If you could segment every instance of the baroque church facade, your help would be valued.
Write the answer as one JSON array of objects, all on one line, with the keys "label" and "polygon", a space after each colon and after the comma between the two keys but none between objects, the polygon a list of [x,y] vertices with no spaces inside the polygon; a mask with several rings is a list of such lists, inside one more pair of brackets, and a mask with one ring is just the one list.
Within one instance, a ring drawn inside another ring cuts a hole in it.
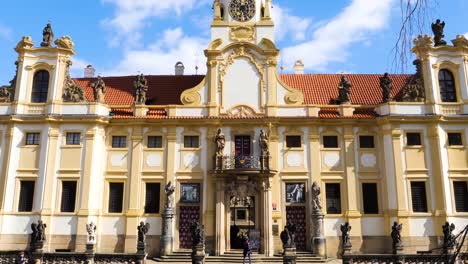
[{"label": "baroque church facade", "polygon": [[[96,225],[96,251],[101,252],[134,252],[137,241],[137,226],[142,221],[150,224],[147,240],[149,256],[191,248],[189,225],[196,220],[204,226],[206,237],[206,251],[213,255],[221,255],[240,247],[240,234],[249,234],[255,250],[267,256],[283,251],[280,234],[286,224],[296,225],[296,249],[331,256],[340,255],[340,225],[348,221],[354,251],[387,253],[392,223],[403,223],[402,237],[405,249],[411,252],[435,247],[442,234],[442,225],[446,222],[454,223],[457,229],[463,228],[468,222],[468,40],[460,35],[449,45],[438,37],[420,36],[414,41],[416,74],[402,75],[351,74],[344,76],[332,74],[304,74],[304,65],[298,60],[294,74],[278,74],[279,49],[275,45],[274,22],[271,16],[272,0],[215,0],[210,44],[205,51],[207,62],[207,75],[183,75],[183,64],[177,63],[175,75],[162,75],[71,78],[69,70],[74,52],[72,39],[67,36],[54,40],[50,24],[44,31],[44,41],[37,47],[31,37],[23,37],[16,47],[18,55],[16,75],[11,84],[0,89],[0,248],[4,250],[27,249],[31,223],[41,220],[46,224],[44,250],[51,252],[58,250],[85,251],[87,235],[86,225],[92,222]],[[321,249],[317,252],[316,238],[323,238]]]}]

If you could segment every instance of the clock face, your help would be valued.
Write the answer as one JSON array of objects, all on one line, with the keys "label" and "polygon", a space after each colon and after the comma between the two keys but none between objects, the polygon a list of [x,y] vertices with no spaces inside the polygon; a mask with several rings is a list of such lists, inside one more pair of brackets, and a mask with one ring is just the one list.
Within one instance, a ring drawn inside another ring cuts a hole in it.
[{"label": "clock face", "polygon": [[231,2],[229,6],[230,12],[231,17],[236,20],[241,22],[245,22],[250,20],[254,17],[256,8],[255,5],[255,0],[231,0]]}]

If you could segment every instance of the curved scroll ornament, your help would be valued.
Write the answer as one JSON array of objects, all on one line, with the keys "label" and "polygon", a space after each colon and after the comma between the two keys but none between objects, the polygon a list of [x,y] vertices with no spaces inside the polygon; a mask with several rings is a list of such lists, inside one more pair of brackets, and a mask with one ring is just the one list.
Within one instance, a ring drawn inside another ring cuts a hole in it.
[{"label": "curved scroll ornament", "polygon": [[201,96],[199,92],[205,85],[206,81],[206,78],[204,78],[201,83],[196,86],[193,88],[184,91],[181,95],[180,99],[183,105],[188,105],[192,106],[201,104]]},{"label": "curved scroll ornament", "polygon": [[261,87],[263,91],[266,91],[266,86],[265,75],[262,67],[255,59],[255,55],[250,52],[246,50],[244,46],[241,46],[233,51],[227,58],[225,62],[221,62],[219,68],[219,90],[222,91],[224,83],[224,78],[227,73],[227,69],[234,63],[236,58],[243,57],[249,59],[250,61],[255,67],[261,77],[260,83],[260,87]]},{"label": "curved scroll ornament", "polygon": [[262,114],[257,113],[252,107],[245,105],[239,105],[232,108],[227,111],[228,116],[241,118],[258,116]]},{"label": "curved scroll ornament", "polygon": [[62,36],[62,37],[56,40],[55,43],[58,46],[56,47],[67,49],[73,50],[74,46],[74,44],[70,36]]},{"label": "curved scroll ornament", "polygon": [[304,104],[304,94],[300,91],[289,86],[281,80],[277,73],[277,75],[276,76],[278,81],[282,87],[284,87],[287,91],[286,95],[284,96],[284,100],[286,104],[291,105],[300,105]]}]

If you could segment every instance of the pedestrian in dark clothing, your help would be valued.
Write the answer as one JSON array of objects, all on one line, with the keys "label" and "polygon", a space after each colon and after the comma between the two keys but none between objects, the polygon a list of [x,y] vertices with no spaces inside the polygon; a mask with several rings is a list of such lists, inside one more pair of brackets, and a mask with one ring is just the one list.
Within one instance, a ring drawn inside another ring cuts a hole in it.
[{"label": "pedestrian in dark clothing", "polygon": [[251,264],[251,256],[252,252],[249,239],[248,236],[245,235],[244,239],[243,240],[243,264],[245,264],[246,257],[248,256],[249,260],[249,264]]},{"label": "pedestrian in dark clothing", "polygon": [[24,252],[20,252],[17,257],[15,261],[15,264],[27,264],[29,263],[27,257],[26,257]]}]

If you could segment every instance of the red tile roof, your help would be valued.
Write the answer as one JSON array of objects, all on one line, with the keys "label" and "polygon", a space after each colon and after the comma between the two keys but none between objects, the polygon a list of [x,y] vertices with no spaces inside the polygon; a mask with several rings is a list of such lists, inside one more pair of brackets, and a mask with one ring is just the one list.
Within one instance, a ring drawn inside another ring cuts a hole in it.
[{"label": "red tile roof", "polygon": [[[338,97],[338,86],[340,82],[341,74],[307,74],[303,75],[285,74],[280,76],[284,83],[291,87],[304,92],[305,104],[329,105],[332,101]],[[150,105],[181,105],[180,96],[183,91],[194,87],[200,83],[204,77],[203,75],[191,75],[177,76],[164,75],[160,76],[146,76],[149,87],[148,97]],[[348,74],[347,77],[352,84],[351,93],[351,103],[357,105],[375,105],[381,103],[382,99],[382,93],[379,79],[383,75],[373,74]],[[134,101],[134,90],[133,83],[136,79],[136,76],[125,76],[123,77],[107,77],[103,78],[107,88],[105,98],[107,105],[132,105]],[[389,75],[393,82],[394,87],[392,95],[397,96],[409,81],[412,75]],[[84,87],[86,98],[90,101],[94,100],[91,84],[97,79],[94,78],[84,78],[75,80],[79,86]]]},{"label": "red tile roof", "polygon": [[[162,75],[158,76],[145,76],[148,82],[148,94],[149,104],[154,105],[160,105],[181,104],[180,97],[183,91],[194,87],[203,80],[204,76],[200,75],[189,75],[179,76]],[[106,87],[105,102],[109,105],[132,105],[134,101],[134,87],[133,82],[136,80],[137,76],[124,76],[122,77],[103,77]],[[88,101],[94,101],[93,91],[91,85],[97,78],[81,78],[75,80],[79,86],[83,87],[85,91],[85,95]]]},{"label": "red tile roof", "polygon": [[[286,85],[304,92],[305,104],[311,104],[326,105],[331,104],[333,100],[338,98],[338,88],[342,74],[307,74],[303,75],[285,74],[280,76]],[[382,91],[380,87],[380,82],[379,78],[384,75],[372,74],[347,74],[348,80],[352,83],[350,99],[352,104],[359,105],[375,105],[382,102]],[[410,80],[413,75],[389,75],[393,82],[392,96],[397,96]]]},{"label": "red tile roof", "polygon": [[351,119],[371,119],[376,117],[377,115],[374,110],[373,108],[356,108],[354,111],[353,116],[346,117],[340,116],[338,110],[335,108],[322,108],[319,112],[319,118],[326,119],[336,119],[340,118]]}]

